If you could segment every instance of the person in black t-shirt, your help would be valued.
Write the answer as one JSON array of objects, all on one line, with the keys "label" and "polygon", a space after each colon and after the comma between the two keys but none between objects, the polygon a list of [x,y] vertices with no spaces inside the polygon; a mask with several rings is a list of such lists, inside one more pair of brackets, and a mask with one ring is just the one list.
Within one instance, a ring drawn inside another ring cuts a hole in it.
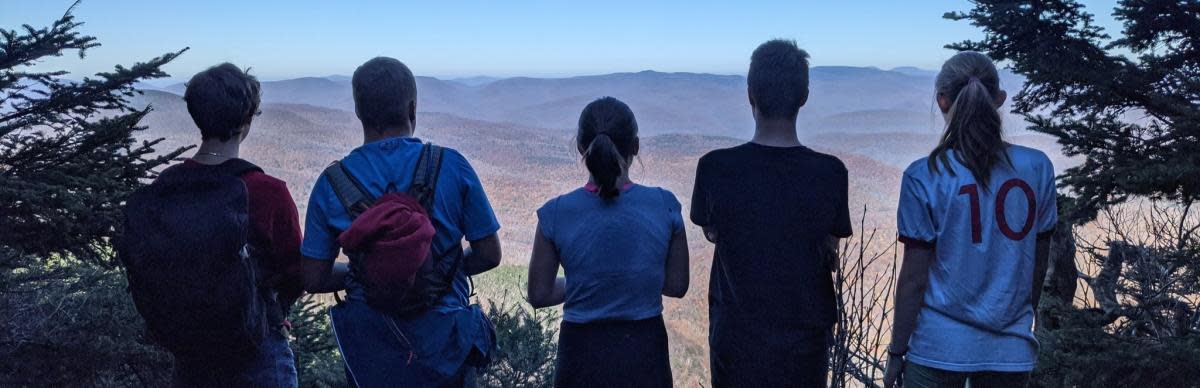
[{"label": "person in black t-shirt", "polygon": [[838,158],[811,150],[799,143],[795,128],[798,111],[808,98],[808,55],[791,41],[771,40],[754,50],[748,77],[748,92],[757,127],[752,141],[736,147],[712,151],[699,159],[690,219],[703,229],[707,239],[716,244],[709,294],[712,387],[825,387],[830,331],[837,315],[831,271],[836,267],[836,240],[852,235],[847,200],[847,170]]}]

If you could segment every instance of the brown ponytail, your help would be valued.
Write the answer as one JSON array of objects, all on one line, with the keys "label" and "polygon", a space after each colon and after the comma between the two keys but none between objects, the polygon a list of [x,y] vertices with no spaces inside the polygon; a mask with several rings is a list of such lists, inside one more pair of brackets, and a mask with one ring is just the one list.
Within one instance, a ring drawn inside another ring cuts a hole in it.
[{"label": "brown ponytail", "polygon": [[632,112],[626,104],[612,97],[605,97],[594,101],[586,106],[580,116],[577,137],[577,146],[594,181],[599,187],[599,195],[605,199],[614,199],[620,195],[620,189],[617,185],[618,179],[626,173],[628,166],[627,160],[633,156],[637,135],[637,124]]},{"label": "brown ponytail", "polygon": [[949,174],[956,175],[949,161],[949,149],[954,151],[954,158],[971,172],[979,185],[986,189],[994,166],[1002,161],[1011,165],[1006,150],[1007,145],[1002,138],[1002,125],[1000,113],[996,106],[996,98],[1000,91],[998,73],[992,61],[980,52],[960,52],[946,62],[937,76],[936,87],[939,95],[954,100],[946,116],[946,129],[939,142],[929,156],[929,168],[936,172],[941,164]]}]

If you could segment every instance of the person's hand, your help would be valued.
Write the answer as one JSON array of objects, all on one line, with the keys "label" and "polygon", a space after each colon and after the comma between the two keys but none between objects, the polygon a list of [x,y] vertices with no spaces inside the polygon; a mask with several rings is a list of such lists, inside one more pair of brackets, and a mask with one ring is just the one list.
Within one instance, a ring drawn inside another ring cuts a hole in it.
[{"label": "person's hand", "polygon": [[899,382],[902,376],[904,368],[904,360],[903,356],[899,356],[889,355],[884,374],[883,384],[884,388],[891,388],[899,386],[898,382]]}]

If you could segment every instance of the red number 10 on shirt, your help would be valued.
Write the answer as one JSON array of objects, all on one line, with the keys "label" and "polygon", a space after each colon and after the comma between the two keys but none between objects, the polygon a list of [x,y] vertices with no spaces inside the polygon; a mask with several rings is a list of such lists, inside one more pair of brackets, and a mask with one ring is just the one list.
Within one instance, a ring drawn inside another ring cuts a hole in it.
[{"label": "red number 10 on shirt", "polygon": [[[1010,240],[1019,241],[1025,238],[1033,228],[1035,213],[1035,199],[1033,190],[1026,182],[1020,179],[1015,178],[1004,182],[996,193],[997,197],[995,203],[995,219],[1001,233]],[[1025,223],[1019,231],[1012,230],[1007,221],[1005,203],[1010,191],[1015,188],[1019,188],[1026,197],[1027,211]],[[982,230],[980,210],[979,190],[976,184],[969,184],[961,187],[958,194],[968,196],[970,201],[972,236],[973,243],[977,244],[982,242]]]}]

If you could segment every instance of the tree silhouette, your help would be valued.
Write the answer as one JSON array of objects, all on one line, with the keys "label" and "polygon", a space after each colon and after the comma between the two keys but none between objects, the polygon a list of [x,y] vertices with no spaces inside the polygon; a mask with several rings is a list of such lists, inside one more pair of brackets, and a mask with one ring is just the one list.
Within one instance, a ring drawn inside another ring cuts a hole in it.
[{"label": "tree silhouette", "polygon": [[133,138],[149,109],[133,109],[128,102],[137,81],[167,76],[160,68],[184,51],[173,52],[130,67],[116,66],[114,70],[78,80],[68,80],[66,71],[37,71],[33,67],[43,59],[75,52],[82,60],[89,49],[99,46],[95,38],[80,34],[71,8],[60,18],[44,29],[25,25],[18,30],[0,29],[0,317],[0,386],[126,385],[162,386],[170,374],[170,357],[145,341],[141,322],[125,290],[124,277],[113,267],[111,240],[117,237],[121,206],[126,197],[158,168],[184,150],[155,154],[156,141],[138,142]]},{"label": "tree silhouette", "polygon": [[1193,0],[1123,0],[1113,14],[1123,25],[1122,37],[1113,40],[1094,24],[1094,19],[1077,1],[976,1],[973,10],[945,14],[951,20],[966,20],[985,31],[984,39],[950,44],[951,49],[980,51],[1010,65],[1012,70],[1026,77],[1024,88],[1014,97],[1015,111],[1030,121],[1030,129],[1056,136],[1067,155],[1085,157],[1084,163],[1068,170],[1061,178],[1061,185],[1070,189],[1060,210],[1069,221],[1094,220],[1098,211],[1137,195],[1188,203],[1200,199],[1200,14],[1200,2]]},{"label": "tree silhouette", "polygon": [[138,110],[130,107],[127,99],[137,93],[133,86],[137,81],[167,76],[159,69],[187,49],[167,54],[127,68],[119,65],[111,72],[105,72],[77,81],[65,79],[66,71],[31,71],[30,67],[46,57],[58,57],[69,51],[77,52],[81,60],[89,49],[99,46],[94,37],[80,35],[76,30],[81,24],[69,11],[49,27],[38,29],[25,24],[21,31],[0,29],[0,196],[0,243],[6,250],[0,265],[15,266],[17,260],[32,257],[64,257],[92,263],[103,263],[113,255],[107,241],[114,236],[122,202],[154,169],[180,154],[183,149],[154,156],[155,141],[137,143],[133,137],[134,132],[144,129],[137,124],[150,108]]}]

